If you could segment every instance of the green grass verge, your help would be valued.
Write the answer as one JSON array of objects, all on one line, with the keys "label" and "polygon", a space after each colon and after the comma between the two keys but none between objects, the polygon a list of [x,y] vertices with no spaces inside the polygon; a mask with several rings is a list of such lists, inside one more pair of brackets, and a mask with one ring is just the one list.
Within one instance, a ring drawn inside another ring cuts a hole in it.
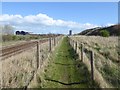
[{"label": "green grass verge", "polygon": [[53,57],[53,61],[52,59],[50,65],[48,65],[47,69],[45,69],[44,79],[45,81],[41,84],[42,86],[40,87],[45,88],[86,88],[93,87],[91,83],[90,76],[86,67],[78,58],[77,60],[78,56],[70,45],[67,37],[65,37],[61,43],[61,44]]}]

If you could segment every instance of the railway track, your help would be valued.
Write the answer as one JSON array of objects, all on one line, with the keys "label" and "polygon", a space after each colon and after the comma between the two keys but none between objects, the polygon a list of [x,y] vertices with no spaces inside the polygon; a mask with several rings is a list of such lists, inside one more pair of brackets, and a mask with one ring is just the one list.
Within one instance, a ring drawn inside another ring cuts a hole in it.
[{"label": "railway track", "polygon": [[1,54],[0,53],[1,60],[3,60],[7,58],[15,55],[23,52],[24,51],[28,50],[33,47],[37,46],[38,43],[39,45],[48,41],[48,39],[44,39],[44,40],[33,41],[29,41],[18,45],[15,45],[8,47],[3,48],[0,50]]}]

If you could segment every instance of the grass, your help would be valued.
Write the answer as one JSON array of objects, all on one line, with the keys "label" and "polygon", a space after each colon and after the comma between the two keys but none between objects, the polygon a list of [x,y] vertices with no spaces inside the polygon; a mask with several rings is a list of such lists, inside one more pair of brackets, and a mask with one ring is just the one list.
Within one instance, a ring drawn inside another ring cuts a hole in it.
[{"label": "grass", "polygon": [[32,40],[38,40],[46,38],[45,37],[37,35],[2,35],[1,38],[2,39],[0,43],[2,46],[3,47],[9,46],[21,43],[26,42]]},{"label": "grass", "polygon": [[12,41],[0,42],[1,45],[2,43],[2,47],[11,46],[12,45],[19,44],[27,41],[20,40],[18,41]]},{"label": "grass", "polygon": [[77,60],[78,56],[70,45],[67,37],[65,37],[61,43],[61,44],[56,52],[53,58],[53,59],[50,64],[45,71],[44,77],[45,81],[43,82],[42,83],[42,88],[86,88],[93,87],[90,80],[90,74],[89,74],[87,69],[85,65],[78,59]]},{"label": "grass", "polygon": [[[87,46],[88,46],[93,49],[97,51],[98,51],[98,53],[102,54],[106,57],[112,60],[112,61],[117,63],[119,61],[118,57],[119,53],[118,50],[119,52],[118,47],[118,37],[114,37],[110,36],[112,37],[109,37],[105,38],[107,37],[93,36],[73,36],[69,37],[72,38],[72,39],[79,42],[80,43],[84,43],[86,47]],[[108,54],[110,55],[107,55]]]},{"label": "grass", "polygon": [[[26,52],[21,53],[18,55],[13,56],[2,61],[2,72],[5,74],[1,77],[3,77],[3,82],[4,80],[3,85],[4,87],[13,88],[17,88],[15,87],[22,88],[29,80],[30,77],[31,79],[32,73],[35,69],[34,70],[35,65],[35,61],[36,61],[35,57],[35,53],[36,53],[34,49],[34,48],[28,51],[24,51]],[[31,65],[31,61],[33,61],[32,63],[32,67]]]},{"label": "grass", "polygon": [[75,36],[73,37],[69,37],[72,38],[74,40],[80,42],[78,43],[83,43],[85,44],[84,47],[87,47],[88,50],[90,50],[94,51],[95,57],[94,56],[95,62],[95,66],[97,70],[101,73],[103,77],[110,86],[116,87],[120,87],[120,72],[119,63],[120,61],[118,57],[119,56],[118,43],[118,37],[106,37],[108,38],[97,36]]},{"label": "grass", "polygon": [[[8,58],[2,61],[0,62],[2,63],[0,63],[2,67],[1,66],[2,72],[1,70],[0,75],[1,73],[5,75],[2,75],[2,86],[3,86],[7,88],[21,88],[28,84],[30,82],[28,81],[32,78],[30,77],[33,77],[33,73],[36,69],[36,47],[32,47],[34,48],[31,48],[28,50],[21,53]],[[40,51],[42,48],[42,52],[40,52],[40,56],[42,54],[45,56],[43,61],[45,62],[45,61],[47,57],[49,52],[48,51],[49,45],[48,47],[48,42],[41,44],[40,47]],[[40,83],[40,77],[37,76],[36,78],[38,83]],[[41,59],[41,56],[40,57]]]},{"label": "grass", "polygon": [[112,85],[116,87],[120,87],[120,71],[118,69],[120,68],[112,68],[108,65],[107,64],[103,66],[105,67],[101,68],[102,70],[101,69],[103,77],[106,78],[107,81]]}]

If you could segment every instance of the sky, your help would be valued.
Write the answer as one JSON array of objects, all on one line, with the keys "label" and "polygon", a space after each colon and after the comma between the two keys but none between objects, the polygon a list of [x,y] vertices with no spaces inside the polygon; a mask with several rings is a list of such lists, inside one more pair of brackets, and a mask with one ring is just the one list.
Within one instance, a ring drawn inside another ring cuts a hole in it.
[{"label": "sky", "polygon": [[24,30],[35,33],[58,33],[67,34],[69,30],[73,30],[73,33],[78,33],[86,29],[103,26],[108,26],[119,23],[118,22],[118,3],[116,2],[3,2],[2,5],[2,14],[0,17],[0,24],[9,24],[13,26],[14,26],[15,30]]}]

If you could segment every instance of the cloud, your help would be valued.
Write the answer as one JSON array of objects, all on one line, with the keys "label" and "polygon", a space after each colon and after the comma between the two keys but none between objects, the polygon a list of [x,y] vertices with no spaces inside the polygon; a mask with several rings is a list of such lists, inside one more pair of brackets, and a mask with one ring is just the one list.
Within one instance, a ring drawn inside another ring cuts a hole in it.
[{"label": "cloud", "polygon": [[62,20],[58,19],[56,20],[51,17],[48,16],[48,15],[40,13],[41,14],[33,15],[24,16],[18,15],[10,15],[6,14],[0,15],[0,22],[3,24],[10,24],[16,27],[16,29],[24,29],[28,30],[26,29],[30,30],[29,29],[33,31],[36,30],[37,33],[38,31],[38,33],[42,31],[43,30],[47,32],[47,29],[48,31],[50,27],[50,29],[51,33],[53,28],[53,32],[57,32],[57,29],[59,34],[61,28],[61,31],[63,28],[63,31],[64,32],[60,32],[63,33],[67,31],[64,31],[65,29],[66,30],[70,29],[75,30],[79,32],[82,30],[91,28],[98,27],[98,25],[96,25],[88,23],[82,24],[77,22],[69,21]]},{"label": "cloud", "polygon": [[111,23],[107,23],[106,26],[111,26],[116,24]]}]

